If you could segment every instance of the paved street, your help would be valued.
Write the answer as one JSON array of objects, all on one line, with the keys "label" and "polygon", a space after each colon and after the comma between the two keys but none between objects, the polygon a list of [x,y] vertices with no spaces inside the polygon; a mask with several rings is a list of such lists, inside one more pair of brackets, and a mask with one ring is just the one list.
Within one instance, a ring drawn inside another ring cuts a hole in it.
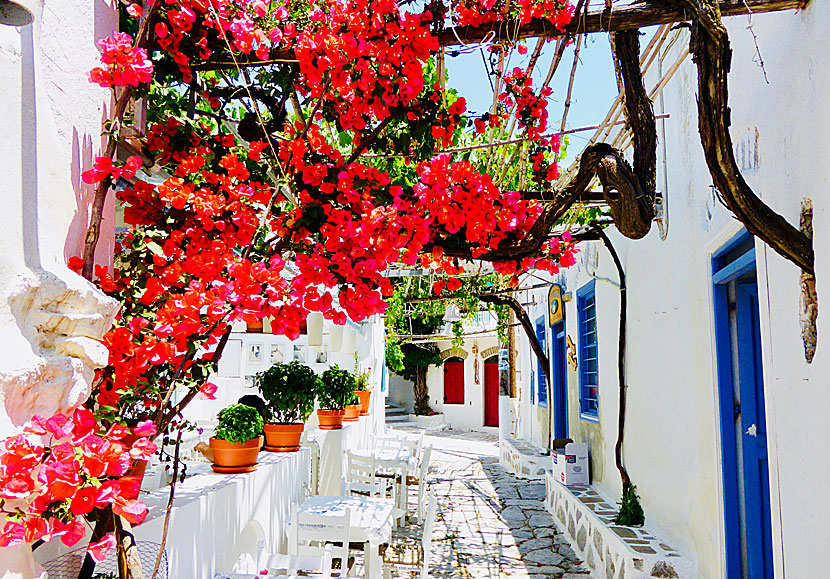
[{"label": "paved street", "polygon": [[[564,578],[573,579],[587,577],[588,571],[579,561],[562,535],[557,531],[543,505],[545,488],[543,482],[519,480],[498,465],[498,443],[496,435],[444,431],[425,437],[425,444],[433,445],[429,481],[435,490],[440,505],[434,529],[430,576],[438,578],[510,578],[523,579]],[[411,573],[399,572],[395,577],[411,577]],[[406,533],[420,532],[410,527]]]}]

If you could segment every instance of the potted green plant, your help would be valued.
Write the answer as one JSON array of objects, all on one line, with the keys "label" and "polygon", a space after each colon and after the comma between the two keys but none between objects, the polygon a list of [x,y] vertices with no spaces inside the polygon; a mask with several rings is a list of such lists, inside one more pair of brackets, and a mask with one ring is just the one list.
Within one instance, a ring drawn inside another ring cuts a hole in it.
[{"label": "potted green plant", "polygon": [[234,404],[218,412],[219,423],[214,436],[209,442],[214,455],[214,471],[227,474],[253,471],[256,467],[258,453],[263,443],[263,419],[255,408],[241,404]]},{"label": "potted green plant", "polygon": [[319,378],[311,368],[296,360],[289,363],[276,364],[254,376],[254,383],[258,388],[264,400],[266,413],[264,427],[266,443],[264,448],[269,451],[282,452],[298,451],[305,421],[314,409],[314,404],[317,392]]},{"label": "potted green plant", "polygon": [[357,421],[360,415],[361,411],[361,405],[360,400],[356,392],[353,392],[347,403],[345,407],[344,421]]},{"label": "potted green plant", "polygon": [[369,414],[371,395],[371,383],[370,385],[371,369],[360,370],[358,353],[355,353],[355,368],[353,373],[355,378],[355,392],[359,398],[361,407],[360,415],[365,416]]},{"label": "potted green plant", "polygon": [[345,408],[354,394],[355,386],[354,377],[346,370],[342,369],[335,365],[321,374],[318,392],[319,409],[317,411],[321,429],[341,429],[345,412]]}]

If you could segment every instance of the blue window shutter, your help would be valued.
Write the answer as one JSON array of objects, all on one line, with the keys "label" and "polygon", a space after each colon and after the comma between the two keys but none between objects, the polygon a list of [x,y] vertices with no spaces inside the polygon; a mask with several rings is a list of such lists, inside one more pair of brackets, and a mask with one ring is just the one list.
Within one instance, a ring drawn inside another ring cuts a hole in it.
[{"label": "blue window shutter", "polygon": [[580,414],[586,417],[596,419],[598,415],[599,382],[598,377],[598,348],[596,316],[595,282],[591,281],[577,291],[577,301],[579,352]]},{"label": "blue window shutter", "polygon": [[[537,398],[539,406],[543,407],[547,407],[547,376],[541,362],[537,357],[537,366],[536,370],[537,376]],[[543,316],[536,320],[536,332],[537,338],[543,350],[547,353],[546,336],[545,317]]]}]

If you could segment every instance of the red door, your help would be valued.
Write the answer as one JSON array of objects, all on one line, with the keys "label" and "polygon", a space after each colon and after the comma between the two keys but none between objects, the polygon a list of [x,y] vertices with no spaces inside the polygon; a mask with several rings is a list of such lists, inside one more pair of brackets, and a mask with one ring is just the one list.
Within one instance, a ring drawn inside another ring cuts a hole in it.
[{"label": "red door", "polygon": [[464,404],[464,363],[462,359],[449,359],[444,362],[444,403],[449,404]]},{"label": "red door", "polygon": [[499,378],[498,361],[484,362],[484,425],[497,427],[499,424],[498,407],[499,401]]}]

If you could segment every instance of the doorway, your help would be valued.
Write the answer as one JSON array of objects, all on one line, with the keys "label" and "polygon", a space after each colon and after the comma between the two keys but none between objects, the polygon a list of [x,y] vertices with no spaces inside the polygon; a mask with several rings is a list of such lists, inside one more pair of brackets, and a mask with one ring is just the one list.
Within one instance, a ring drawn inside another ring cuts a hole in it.
[{"label": "doorway", "polygon": [[484,426],[499,427],[499,379],[498,356],[492,356],[484,361]]},{"label": "doorway", "polygon": [[754,238],[744,231],[713,256],[713,273],[719,401],[720,407],[727,579],[764,579],[773,577],[770,497],[762,358],[757,280],[756,276]]}]

